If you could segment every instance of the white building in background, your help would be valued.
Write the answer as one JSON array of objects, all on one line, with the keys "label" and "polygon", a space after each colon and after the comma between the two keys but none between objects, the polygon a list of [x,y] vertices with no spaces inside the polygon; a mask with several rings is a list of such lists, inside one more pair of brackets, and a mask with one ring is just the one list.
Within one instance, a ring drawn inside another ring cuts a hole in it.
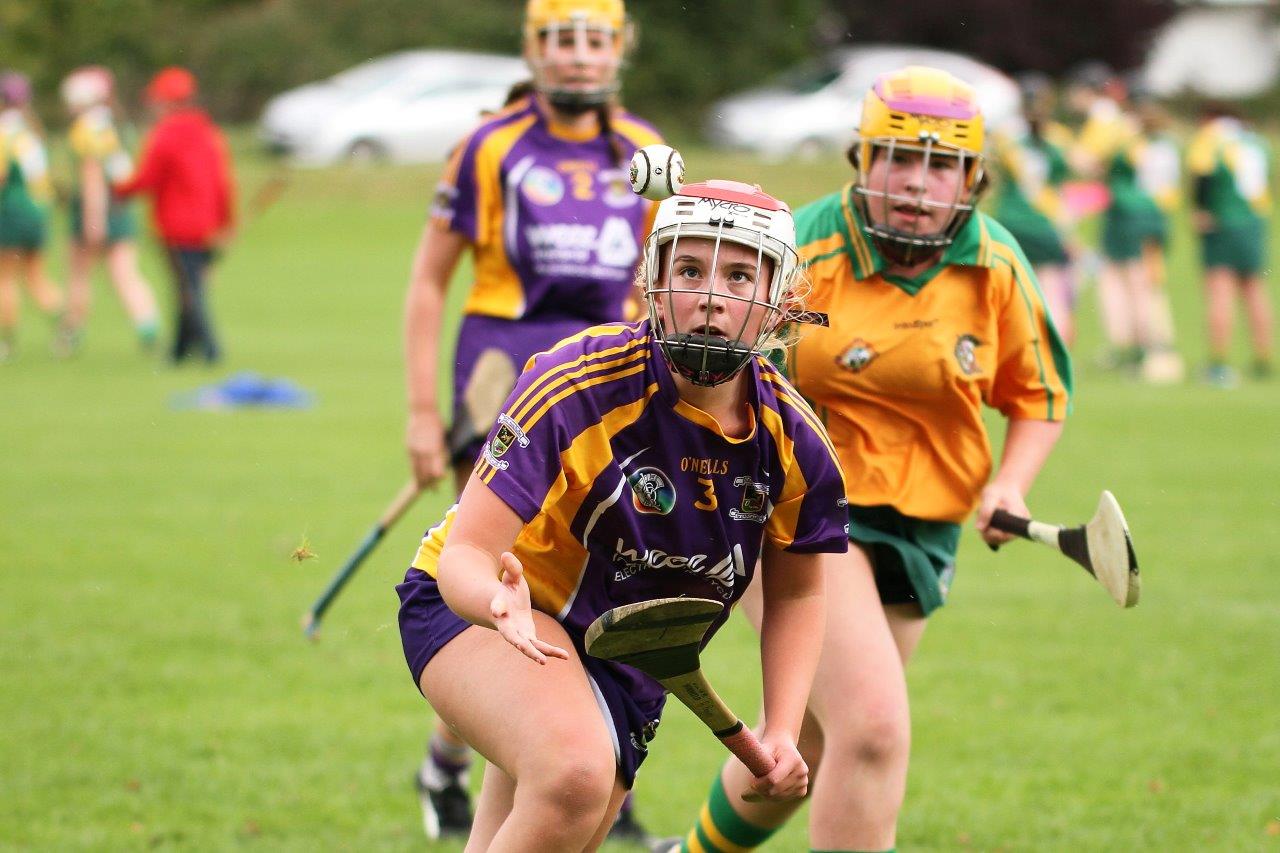
[{"label": "white building in background", "polygon": [[1146,82],[1156,94],[1167,96],[1189,91],[1209,97],[1229,99],[1256,95],[1275,85],[1280,74],[1280,28],[1276,3],[1271,0],[1187,0],[1185,7],[1156,35],[1144,69]]}]

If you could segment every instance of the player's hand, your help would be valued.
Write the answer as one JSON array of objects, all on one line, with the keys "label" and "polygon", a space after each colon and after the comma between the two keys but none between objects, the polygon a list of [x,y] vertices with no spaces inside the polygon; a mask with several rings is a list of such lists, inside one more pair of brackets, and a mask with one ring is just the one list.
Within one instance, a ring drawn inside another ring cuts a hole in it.
[{"label": "player's hand", "polygon": [[976,526],[984,541],[994,549],[1016,538],[1013,534],[1006,533],[990,527],[991,516],[997,508],[1017,516],[1029,518],[1030,514],[1021,491],[1014,486],[996,481],[992,481],[982,491],[975,521]]},{"label": "player's hand", "polygon": [[761,740],[761,744],[777,763],[767,776],[756,778],[751,784],[751,790],[764,799],[776,801],[784,801],[802,798],[807,794],[809,779],[808,767],[801,756],[793,739],[785,735],[774,736],[766,731]]},{"label": "player's hand", "polygon": [[522,563],[510,552],[504,552],[500,558],[500,580],[501,588],[491,601],[490,614],[496,630],[512,645],[532,660],[542,665],[546,665],[548,656],[568,660],[570,655],[564,650],[537,639],[533,619],[529,588],[523,576]]},{"label": "player's hand", "polygon": [[412,472],[419,486],[427,489],[444,476],[448,462],[445,447],[445,431],[438,412],[432,410],[411,413],[406,430],[406,447],[410,460]]},{"label": "player's hand", "polygon": [[1191,215],[1193,227],[1196,232],[1202,234],[1208,234],[1216,229],[1216,223],[1215,218],[1212,214],[1205,210],[1194,210]]}]

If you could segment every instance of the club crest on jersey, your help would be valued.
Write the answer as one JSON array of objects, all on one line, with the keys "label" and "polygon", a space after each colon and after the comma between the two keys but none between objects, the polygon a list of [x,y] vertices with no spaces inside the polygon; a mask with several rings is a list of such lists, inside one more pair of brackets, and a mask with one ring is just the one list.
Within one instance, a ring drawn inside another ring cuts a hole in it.
[{"label": "club crest on jersey", "polygon": [[752,521],[763,524],[767,519],[768,485],[753,481],[751,477],[741,476],[734,479],[734,485],[743,489],[740,506],[736,508],[731,508],[729,513],[731,518],[738,521]]},{"label": "club crest on jersey", "polygon": [[563,199],[565,192],[565,182],[557,172],[549,168],[541,166],[534,166],[528,170],[520,184],[523,194],[533,203],[542,206],[551,206],[557,204]]},{"label": "club crest on jersey", "polygon": [[653,467],[642,467],[627,477],[632,490],[634,507],[641,513],[667,515],[675,507],[677,492],[670,478],[662,471]]},{"label": "club crest on jersey", "polygon": [[599,181],[605,183],[605,190],[603,196],[605,202],[611,209],[628,209],[641,202],[641,197],[632,191],[630,182],[627,176],[621,172],[602,172],[598,177]]},{"label": "club crest on jersey", "polygon": [[864,340],[859,338],[854,340],[848,349],[837,358],[838,363],[856,373],[865,369],[878,355],[874,349]]},{"label": "club crest on jersey", "polygon": [[514,444],[520,447],[527,447],[530,441],[523,429],[509,416],[504,413],[499,415],[496,432],[492,440],[485,444],[483,452],[486,461],[492,466],[500,470],[505,470],[509,464],[501,459]]},{"label": "club crest on jersey", "polygon": [[974,335],[965,334],[958,338],[955,348],[955,357],[962,372],[966,375],[975,375],[981,371],[977,361],[976,349],[982,344]]}]

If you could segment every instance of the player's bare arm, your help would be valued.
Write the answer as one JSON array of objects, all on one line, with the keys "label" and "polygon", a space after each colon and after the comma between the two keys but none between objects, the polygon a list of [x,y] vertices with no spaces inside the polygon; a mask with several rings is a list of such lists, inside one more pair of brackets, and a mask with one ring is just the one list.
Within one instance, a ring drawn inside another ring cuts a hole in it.
[{"label": "player's bare arm", "polygon": [[822,627],[825,621],[824,568],[827,554],[792,554],[767,542],[762,561],[763,618],[761,628],[761,652],[766,729],[761,740],[778,763],[765,779],[752,784],[757,792],[771,799],[789,799],[805,795],[808,785],[808,770],[796,747],[810,688],[821,649]]},{"label": "player's bare arm", "polygon": [[983,490],[976,518],[976,524],[984,540],[990,545],[1000,545],[1016,537],[990,527],[991,514],[998,508],[1020,516],[1030,516],[1024,497],[1030,489],[1062,432],[1064,425],[1062,421],[1047,421],[1015,418],[1008,421],[1004,449],[998,471]]},{"label": "player's bare arm", "polygon": [[441,230],[428,223],[424,230],[414,261],[406,301],[405,342],[407,387],[409,412],[406,434],[406,446],[414,476],[421,486],[430,485],[446,474],[448,460],[445,446],[444,427],[439,410],[437,391],[438,352],[442,317],[449,280],[467,244],[465,237],[455,232]]},{"label": "player's bare arm", "polygon": [[537,663],[546,665],[547,656],[568,659],[568,652],[536,639],[529,589],[520,562],[510,551],[523,524],[519,516],[484,484],[473,476],[460,498],[456,517],[439,561],[438,578],[441,594],[453,611],[473,624],[498,631],[508,642]]}]

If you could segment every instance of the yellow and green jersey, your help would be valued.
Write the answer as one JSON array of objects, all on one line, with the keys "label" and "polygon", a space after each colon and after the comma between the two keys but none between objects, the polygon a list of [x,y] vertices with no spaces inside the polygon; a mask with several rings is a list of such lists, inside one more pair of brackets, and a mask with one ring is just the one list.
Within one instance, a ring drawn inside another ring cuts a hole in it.
[{"label": "yellow and green jersey", "polygon": [[1263,139],[1243,126],[1238,120],[1222,117],[1205,123],[1196,134],[1188,148],[1187,167],[1196,182],[1196,206],[1208,212],[1222,225],[1249,224],[1270,214],[1272,201],[1269,185],[1269,150]]},{"label": "yellow and green jersey", "polygon": [[121,182],[130,176],[133,168],[132,160],[126,149],[109,107],[99,106],[86,111],[75,119],[69,131],[69,147],[77,161],[95,160],[101,163],[109,183]]},{"label": "yellow and green jersey", "polygon": [[46,149],[41,139],[29,126],[21,110],[10,109],[0,112],[0,156],[7,192],[25,193],[34,202],[41,205],[50,204],[53,196]]},{"label": "yellow and green jersey", "polygon": [[790,377],[826,425],[844,469],[848,501],[859,506],[890,505],[903,514],[927,520],[962,521],[973,509],[993,462],[981,413],[984,404],[1014,419],[1061,421],[1069,411],[1072,381],[1070,361],[1024,255],[1005,227],[979,212],[964,226],[937,265],[913,280],[883,273],[887,263],[864,233],[850,185],[797,211],[798,240],[812,280],[809,308],[829,315],[830,327],[808,329],[789,358]]}]

